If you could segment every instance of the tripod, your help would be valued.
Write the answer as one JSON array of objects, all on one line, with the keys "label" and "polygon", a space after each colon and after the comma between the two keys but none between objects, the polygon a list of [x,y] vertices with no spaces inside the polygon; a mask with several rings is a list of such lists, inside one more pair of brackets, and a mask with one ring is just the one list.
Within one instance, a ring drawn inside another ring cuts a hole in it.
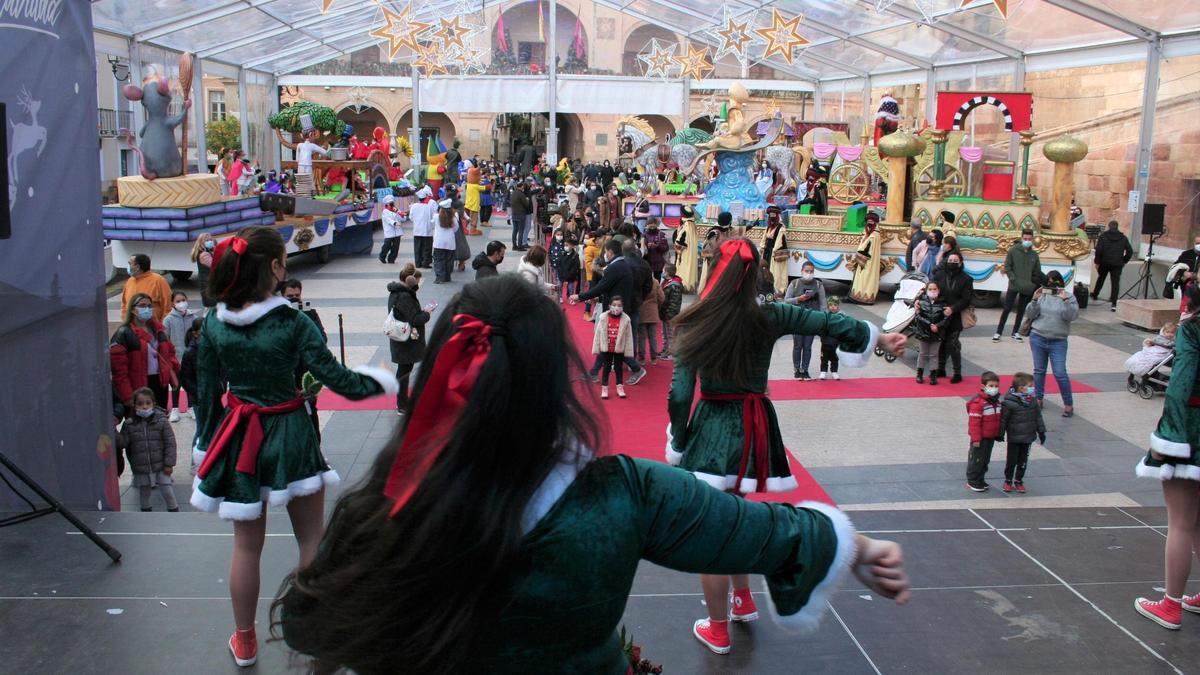
[{"label": "tripod", "polygon": [[1139,277],[1120,298],[1139,298],[1139,292],[1142,299],[1150,299],[1150,290],[1154,292],[1153,299],[1160,298],[1159,292],[1152,277],[1152,262],[1155,242],[1162,234],[1151,234],[1146,257],[1142,262]]},{"label": "tripod", "polygon": [[68,508],[46,491],[2,452],[0,452],[0,464],[4,467],[49,505],[40,508],[18,491],[4,474],[0,471],[0,479],[23,501],[30,507],[30,511],[0,520],[0,528],[17,524],[55,513],[60,514],[108,555],[115,563],[120,562],[122,554],[110,545],[76,516]]}]

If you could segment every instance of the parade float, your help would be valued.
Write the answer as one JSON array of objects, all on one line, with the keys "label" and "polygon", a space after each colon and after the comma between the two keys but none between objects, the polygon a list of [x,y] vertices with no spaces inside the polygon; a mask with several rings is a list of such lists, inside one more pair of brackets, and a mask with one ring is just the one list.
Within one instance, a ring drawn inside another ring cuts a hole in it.
[{"label": "parade float", "polygon": [[[112,259],[119,265],[135,254],[149,254],[156,270],[170,271],[176,279],[186,279],[196,270],[191,255],[196,240],[204,233],[219,239],[250,226],[273,226],[285,240],[288,254],[315,251],[322,262],[328,259],[336,234],[349,227],[372,221],[376,204],[368,191],[343,201],[328,196],[324,199],[309,199],[280,194],[224,197],[216,174],[187,174],[183,172],[186,143],[176,144],[174,127],[185,126],[191,88],[191,56],[185,54],[180,63],[180,89],[184,94],[184,112],[173,117],[166,114],[171,102],[171,84],[167,78],[154,73],[139,87],[127,84],[122,93],[127,99],[141,102],[147,118],[139,134],[140,144],[129,133],[126,140],[139,156],[139,175],[117,179],[118,203],[102,207],[103,236],[111,242]],[[279,132],[282,128],[273,117],[272,124]]]},{"label": "parade float", "polygon": [[[1057,269],[1068,283],[1088,281],[1091,245],[1084,231],[1071,229],[1069,210],[1073,192],[1072,165],[1087,156],[1087,145],[1073,138],[1058,139],[1044,146],[1043,152],[1056,166],[1048,223],[1039,217],[1044,202],[1031,194],[1027,181],[1030,149],[1035,137],[1032,128],[1032,95],[1025,93],[939,92],[935,126],[915,134],[904,128],[880,136],[877,145],[868,145],[869,133],[864,132],[862,146],[850,146],[845,134],[833,134],[833,143],[815,143],[810,156],[833,167],[828,177],[829,212],[823,216],[785,207],[786,277],[797,277],[804,262],[812,262],[819,278],[851,283],[857,267],[856,253],[863,242],[863,207],[851,208],[855,201],[883,212],[877,235],[883,254],[878,258],[880,286],[895,286],[906,272],[905,260],[911,220],[921,221],[926,232],[935,227],[956,238],[964,256],[964,269],[974,279],[977,306],[994,306],[1008,283],[1001,271],[1007,251],[1019,241],[1022,229],[1033,229],[1044,272]],[[730,174],[728,181],[714,180],[696,211],[700,218],[692,241],[703,241],[713,224],[712,203],[722,210],[755,208],[761,202],[752,195],[748,161],[753,158],[749,137],[725,137],[725,143],[733,145],[718,160],[722,174]],[[980,105],[995,106],[1003,116],[1005,129],[1020,135],[1020,162],[980,162],[983,150],[964,146],[963,121]],[[961,164],[979,164],[983,170],[981,194],[971,194]],[[762,244],[765,236],[763,228],[751,228],[745,235]]]}]

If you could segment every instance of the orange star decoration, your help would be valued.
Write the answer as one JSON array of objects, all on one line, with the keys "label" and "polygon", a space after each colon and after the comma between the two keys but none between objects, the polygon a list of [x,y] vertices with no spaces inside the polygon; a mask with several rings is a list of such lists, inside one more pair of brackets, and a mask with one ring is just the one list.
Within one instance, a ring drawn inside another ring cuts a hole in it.
[{"label": "orange star decoration", "polygon": [[761,36],[768,43],[761,59],[765,60],[776,54],[781,55],[789,65],[793,63],[793,51],[798,48],[807,45],[810,41],[801,35],[798,30],[802,16],[797,15],[785,21],[777,9],[772,8],[772,24],[768,27],[755,28],[754,32]]},{"label": "orange star decoration", "polygon": [[389,58],[394,58],[401,49],[406,47],[414,53],[421,52],[417,37],[433,25],[415,21],[411,17],[412,3],[399,13],[394,12],[386,7],[382,7],[387,24],[373,30],[368,34],[372,37],[389,41]]},{"label": "orange star decoration", "polygon": [[751,36],[747,32],[749,22],[737,23],[733,18],[729,18],[726,23],[724,28],[716,33],[722,40],[722,44],[718,51],[723,54],[730,53],[744,55],[746,44],[752,40]]},{"label": "orange star decoration", "polygon": [[465,27],[461,25],[461,16],[455,16],[451,19],[439,18],[440,27],[434,32],[434,36],[440,40],[442,44],[442,48],[447,50],[454,46],[461,48],[464,46],[463,39],[467,31]]},{"label": "orange star decoration", "polygon": [[[1002,17],[1007,21],[1008,15],[1008,0],[991,0]],[[962,9],[972,2],[972,0],[961,0],[959,7],[959,9]]]},{"label": "orange star decoration", "polygon": [[768,117],[773,118],[780,114],[782,110],[781,106],[775,98],[769,99],[764,108],[764,111]]},{"label": "orange star decoration", "polygon": [[680,78],[689,76],[697,80],[703,79],[704,75],[712,71],[714,66],[709,58],[709,48],[696,49],[689,41],[687,45],[687,54],[674,57],[675,62],[679,64],[681,68]]},{"label": "orange star decoration", "polygon": [[416,50],[417,58],[413,60],[412,67],[417,68],[423,76],[430,76],[436,74],[447,74],[448,70],[439,58],[436,48],[431,44],[429,45],[418,45],[418,49]]},{"label": "orange star decoration", "polygon": [[335,0],[322,0],[321,14],[327,13],[333,4],[334,4]]}]

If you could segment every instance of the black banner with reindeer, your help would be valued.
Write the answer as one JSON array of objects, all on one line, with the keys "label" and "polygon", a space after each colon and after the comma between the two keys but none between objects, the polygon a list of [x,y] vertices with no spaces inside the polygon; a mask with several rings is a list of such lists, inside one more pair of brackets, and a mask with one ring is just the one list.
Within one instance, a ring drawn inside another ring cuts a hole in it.
[{"label": "black banner with reindeer", "polygon": [[[119,505],[110,438],[112,433],[99,194],[96,75],[90,2],[0,2],[0,98],[5,110],[7,209],[11,218],[11,238],[0,240],[0,450],[67,505],[83,509],[117,509]],[[0,484],[0,512],[21,504],[8,488]]]}]

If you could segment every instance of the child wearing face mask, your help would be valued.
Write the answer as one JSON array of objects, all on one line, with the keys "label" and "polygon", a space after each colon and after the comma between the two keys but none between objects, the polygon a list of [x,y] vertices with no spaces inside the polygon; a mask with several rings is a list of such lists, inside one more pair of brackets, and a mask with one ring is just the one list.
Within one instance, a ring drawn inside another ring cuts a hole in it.
[{"label": "child wearing face mask", "polygon": [[154,393],[148,388],[140,388],[133,393],[134,416],[125,422],[116,438],[117,449],[125,452],[133,474],[132,485],[138,488],[141,511],[148,512],[152,510],[150,502],[153,487],[157,485],[169,512],[179,512],[179,507],[172,487],[173,481],[171,477],[176,461],[176,444],[174,435],[164,411],[157,407]]},{"label": "child wearing face mask", "polygon": [[[802,267],[801,276],[787,284],[783,302],[800,306],[811,311],[822,311],[826,306],[826,293],[823,283],[815,277],[815,266],[807,260]],[[815,335],[792,335],[793,345],[792,358],[795,378],[804,381],[811,380],[809,369]]]},{"label": "child wearing face mask", "polygon": [[598,315],[595,321],[595,327],[592,353],[600,356],[602,365],[601,386],[601,400],[609,399],[609,375],[615,368],[616,382],[616,391],[619,398],[626,398],[624,386],[624,357],[632,357],[634,353],[634,341],[631,320],[623,311],[623,301],[619,295],[615,295],[610,298],[608,311]]},{"label": "child wearing face mask", "polygon": [[[177,353],[182,353],[186,346],[186,334],[199,314],[194,310],[189,309],[188,295],[181,291],[174,291],[171,297],[172,309],[163,320],[163,324],[169,339]],[[179,405],[179,395],[181,388],[176,385],[170,387],[168,396],[170,409],[169,421],[175,423],[180,420]]]},{"label": "child wearing face mask", "polygon": [[1015,491],[1022,494],[1026,492],[1023,480],[1032,443],[1035,439],[1044,445],[1046,437],[1046,430],[1040,408],[1036,399],[1032,375],[1022,372],[1014,373],[1011,387],[1003,399],[1001,414],[1001,434],[1007,439],[1007,453],[1003,491],[1007,493]]},{"label": "child wearing face mask", "polygon": [[929,383],[934,386],[938,383],[936,366],[942,339],[950,318],[944,312],[946,306],[940,297],[940,286],[931,280],[926,286],[924,293],[919,296],[916,302],[915,335],[919,345],[916,380],[918,384],[924,383],[925,368],[929,365]]},{"label": "child wearing face mask", "polygon": [[984,492],[990,487],[985,480],[995,442],[1003,439],[1001,420],[1000,382],[997,374],[986,370],[981,376],[981,392],[967,402],[966,407],[968,414],[968,431],[970,443],[966,473],[966,487],[973,492]]},{"label": "child wearing face mask", "polygon": [[568,234],[563,242],[563,249],[557,263],[556,270],[560,285],[557,294],[561,305],[564,293],[568,296],[577,294],[581,291],[579,287],[582,267],[577,248],[578,241],[574,234]]},{"label": "child wearing face mask", "polygon": [[[547,252],[549,263],[549,267],[548,274],[550,283],[554,284],[557,289],[560,281],[558,272],[560,263],[566,248],[565,240],[567,235],[566,231],[563,227],[559,226],[554,229],[552,237],[547,247]],[[561,224],[561,218],[557,221]]]}]

